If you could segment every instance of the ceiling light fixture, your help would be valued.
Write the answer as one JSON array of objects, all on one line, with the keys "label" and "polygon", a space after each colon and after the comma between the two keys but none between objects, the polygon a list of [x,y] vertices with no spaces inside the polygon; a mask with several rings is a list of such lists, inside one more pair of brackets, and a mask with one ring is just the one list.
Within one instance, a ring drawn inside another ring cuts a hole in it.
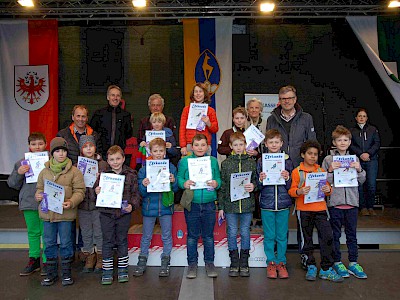
[{"label": "ceiling light fixture", "polygon": [[18,2],[21,6],[26,7],[34,7],[34,5],[33,0],[18,0]]},{"label": "ceiling light fixture", "polygon": [[272,12],[274,10],[275,6],[275,4],[270,2],[265,2],[260,4],[260,11],[263,12]]},{"label": "ceiling light fixture", "polygon": [[147,3],[146,4],[146,0],[133,0],[132,2],[133,6],[137,8],[141,8],[146,7]]},{"label": "ceiling light fixture", "polygon": [[388,6],[389,8],[393,8],[400,7],[400,1],[390,1],[389,5]]}]

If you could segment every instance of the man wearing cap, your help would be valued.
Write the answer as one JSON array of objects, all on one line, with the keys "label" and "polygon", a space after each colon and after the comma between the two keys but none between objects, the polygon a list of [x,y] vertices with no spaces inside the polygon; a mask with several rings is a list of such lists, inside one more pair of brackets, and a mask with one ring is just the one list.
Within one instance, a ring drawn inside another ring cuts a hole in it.
[{"label": "man wearing cap", "polygon": [[87,124],[88,120],[88,110],[86,106],[82,105],[75,105],[72,111],[72,121],[71,125],[59,131],[56,136],[64,138],[68,144],[68,156],[72,161],[73,165],[77,163],[78,156],[80,155],[79,144],[80,137],[84,135],[93,135],[95,139],[98,151],[101,152],[101,145],[100,138],[99,134],[92,129],[92,127]]}]

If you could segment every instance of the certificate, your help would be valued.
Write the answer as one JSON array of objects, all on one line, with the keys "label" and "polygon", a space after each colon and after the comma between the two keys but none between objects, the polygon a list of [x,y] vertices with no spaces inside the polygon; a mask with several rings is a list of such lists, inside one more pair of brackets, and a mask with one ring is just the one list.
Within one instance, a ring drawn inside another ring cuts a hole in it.
[{"label": "certificate", "polygon": [[160,138],[166,141],[165,131],[163,130],[159,131],[151,130],[147,130],[145,131],[146,143],[146,155],[148,158],[151,154],[150,155],[149,142],[156,138]]},{"label": "certificate", "polygon": [[98,162],[99,161],[80,156],[78,156],[77,168],[82,172],[84,178],[85,186],[91,188],[93,188],[95,182],[96,182],[98,170]]},{"label": "certificate", "polygon": [[46,179],[44,181],[44,192],[47,196],[47,200],[48,210],[52,211],[56,213],[63,214],[63,208],[62,204],[64,203],[65,193],[64,187]]},{"label": "certificate", "polygon": [[356,155],[346,155],[342,156],[333,156],[333,162],[339,162],[341,163],[341,167],[337,169],[334,170],[334,186],[337,187],[357,187],[358,185],[357,175],[357,171],[355,168],[351,168],[350,166],[352,162],[356,162]]},{"label": "certificate", "polygon": [[251,176],[252,172],[251,171],[249,172],[235,173],[231,173],[230,184],[230,192],[231,202],[237,201],[241,199],[244,199],[250,197],[250,193],[245,190],[244,185],[248,184],[251,180]]},{"label": "certificate", "polygon": [[205,126],[203,129],[198,128],[199,122],[201,126],[202,124],[203,126],[201,119],[202,117],[207,115],[208,108],[208,104],[202,103],[191,103],[190,105],[187,123],[186,126],[187,129],[198,129],[199,131],[204,130]]},{"label": "certificate", "polygon": [[209,188],[206,181],[212,180],[212,176],[211,161],[210,156],[203,156],[205,157],[193,158],[187,158],[188,163],[189,179],[195,182],[195,186],[191,185],[189,189],[200,189]]},{"label": "certificate", "polygon": [[318,202],[321,202],[325,200],[325,194],[326,193],[322,192],[322,187],[327,184],[326,183],[327,176],[327,172],[317,172],[313,173],[307,173],[306,175],[306,179],[305,186],[310,186],[311,188],[308,194],[304,196],[304,203],[306,204]]},{"label": "certificate", "polygon": [[262,171],[266,173],[266,177],[263,181],[263,185],[284,185],[286,180],[281,176],[281,172],[285,169],[285,153],[262,153]]},{"label": "certificate", "polygon": [[170,182],[169,175],[170,177],[169,164],[169,159],[163,160],[146,160],[146,177],[149,179],[150,183],[147,187],[147,192],[170,192]]},{"label": "certificate", "polygon": [[111,173],[101,173],[100,178],[99,186],[101,187],[101,191],[97,196],[96,206],[99,207],[117,208],[120,209],[121,207],[124,187],[125,175],[119,175]]},{"label": "certificate", "polygon": [[256,127],[252,124],[249,128],[246,129],[243,133],[246,139],[246,143],[247,145],[246,150],[253,150],[257,148],[264,139],[265,137],[261,131]]},{"label": "certificate", "polygon": [[26,183],[36,183],[38,179],[38,177],[41,171],[45,168],[45,164],[49,159],[48,152],[44,151],[46,152],[31,152],[25,153],[25,161],[22,161],[21,164],[30,165],[30,169],[26,174],[25,172],[26,179]]}]

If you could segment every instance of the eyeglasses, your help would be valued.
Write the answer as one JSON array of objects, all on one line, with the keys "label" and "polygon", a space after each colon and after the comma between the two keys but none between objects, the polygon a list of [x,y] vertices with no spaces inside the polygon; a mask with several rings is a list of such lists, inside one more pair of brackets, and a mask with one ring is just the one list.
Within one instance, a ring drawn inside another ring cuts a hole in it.
[{"label": "eyeglasses", "polygon": [[297,97],[293,96],[291,97],[283,98],[279,98],[280,101],[288,101],[293,100]]}]

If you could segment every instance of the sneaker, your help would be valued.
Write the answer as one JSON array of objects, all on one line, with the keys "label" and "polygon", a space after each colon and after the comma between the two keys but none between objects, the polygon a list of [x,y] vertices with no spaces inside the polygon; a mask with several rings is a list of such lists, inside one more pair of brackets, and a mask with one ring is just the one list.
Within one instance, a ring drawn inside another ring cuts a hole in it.
[{"label": "sneaker", "polygon": [[64,277],[66,278],[62,278],[62,285],[65,286],[72,285],[74,282],[72,278],[70,277]]},{"label": "sneaker", "polygon": [[41,259],[37,258],[30,257],[28,263],[25,267],[20,273],[19,275],[22,276],[27,276],[35,272],[40,270],[40,260]]},{"label": "sneaker", "polygon": [[193,279],[197,277],[197,265],[190,265],[189,264],[187,273],[186,278],[191,279]]},{"label": "sneaker", "polygon": [[103,272],[101,280],[101,284],[104,285],[111,285],[113,282],[113,270],[106,270],[108,271],[103,270]]},{"label": "sneaker", "polygon": [[42,265],[40,275],[42,276],[46,276],[47,274],[47,265],[46,263],[42,263],[44,264]]},{"label": "sneaker", "polygon": [[271,279],[276,279],[277,277],[277,273],[276,264],[274,262],[270,262],[269,264],[268,262],[267,269],[267,277]]},{"label": "sneaker", "polygon": [[341,262],[338,263],[333,265],[333,269],[342,277],[344,278],[348,278],[350,276],[348,271],[344,264]]},{"label": "sneaker", "polygon": [[320,270],[319,274],[319,278],[326,280],[328,280],[334,282],[343,282],[344,279],[343,279],[332,267],[325,271],[321,269]]},{"label": "sneaker", "polygon": [[205,267],[206,271],[208,277],[212,278],[216,278],[218,275],[218,274],[215,267],[214,263],[206,263]]},{"label": "sneaker", "polygon": [[308,268],[306,275],[306,280],[313,281],[317,280],[316,279],[317,273],[317,269],[315,265],[309,265]]},{"label": "sneaker", "polygon": [[377,215],[373,208],[369,208],[371,209],[368,209],[369,215],[372,216],[377,216]]},{"label": "sneaker", "polygon": [[361,216],[370,216],[370,214],[367,208],[362,208],[360,212]]},{"label": "sneaker", "polygon": [[349,265],[348,270],[349,273],[353,275],[357,278],[362,279],[367,279],[367,275],[364,271],[362,267],[357,263],[353,265]]},{"label": "sneaker", "polygon": [[129,281],[128,268],[118,268],[118,282],[120,283],[124,283]]},{"label": "sneaker", "polygon": [[276,266],[277,274],[278,272],[278,277],[281,279],[285,279],[289,278],[289,276],[288,272],[286,268],[286,265],[282,262],[280,263]]}]

